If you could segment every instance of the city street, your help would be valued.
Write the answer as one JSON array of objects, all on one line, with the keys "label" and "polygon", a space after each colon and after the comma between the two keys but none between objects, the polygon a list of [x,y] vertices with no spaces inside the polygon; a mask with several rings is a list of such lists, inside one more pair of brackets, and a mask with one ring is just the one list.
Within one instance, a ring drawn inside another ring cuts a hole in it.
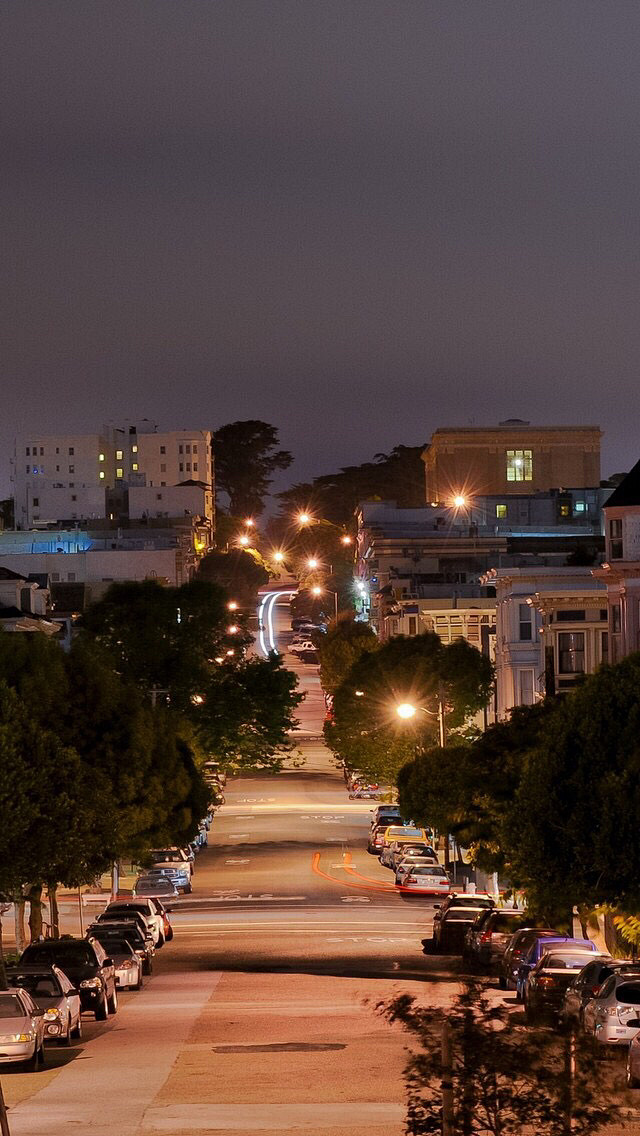
[{"label": "city street", "polygon": [[[3,1075],[13,1136],[60,1136],[68,1132],[146,1136],[152,1133],[244,1133],[303,1131],[319,1136],[360,1136],[375,1130],[397,1136],[403,1131],[405,1035],[382,1020],[374,1006],[399,991],[410,990],[423,998],[427,981],[430,1002],[449,997],[451,982],[438,984],[440,960],[423,957],[420,942],[432,926],[433,900],[396,894],[390,874],[365,852],[371,802],[349,802],[342,774],[321,742],[322,702],[316,667],[298,667],[308,698],[301,710],[295,758],[301,765],[276,777],[258,775],[227,783],[225,806],[216,814],[208,847],[198,858],[192,894],[177,901],[173,916],[175,939],[156,956],[155,971],[142,992],[121,997],[119,1014],[102,1027],[88,1020],[85,1041],[66,1052],[51,1049],[45,1073]],[[289,606],[276,604],[273,623],[283,647]]]}]

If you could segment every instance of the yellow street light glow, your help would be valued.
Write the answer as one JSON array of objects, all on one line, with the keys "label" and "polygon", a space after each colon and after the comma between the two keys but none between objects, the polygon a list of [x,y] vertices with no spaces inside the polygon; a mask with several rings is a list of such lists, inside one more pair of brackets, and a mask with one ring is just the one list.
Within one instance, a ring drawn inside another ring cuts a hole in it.
[{"label": "yellow street light glow", "polygon": [[222,663],[224,660],[224,658],[222,657],[216,657],[215,659],[216,663]]},{"label": "yellow street light glow", "polygon": [[192,703],[196,705],[201,705],[204,701],[203,695],[198,694],[194,694],[191,698]]},{"label": "yellow street light glow", "polygon": [[307,564],[308,567],[314,569],[319,566],[319,561],[315,557],[311,557],[313,558],[308,559]]},{"label": "yellow street light glow", "polygon": [[349,545],[352,543],[352,539],[349,535],[345,535],[341,537],[341,543],[344,545]]},{"label": "yellow street light glow", "polygon": [[355,690],[355,692],[354,692],[356,697],[364,697],[364,691],[360,690]]},{"label": "yellow street light glow", "polygon": [[247,518],[244,522],[247,527],[252,527],[255,525],[255,521],[251,518]]},{"label": "yellow street light glow", "polygon": [[466,498],[462,495],[456,495],[453,502],[455,507],[463,507],[466,503]]},{"label": "yellow street light glow", "polygon": [[247,546],[249,543],[249,538],[246,534],[242,534],[238,539],[238,543],[243,546]]},{"label": "yellow street light glow", "polygon": [[318,586],[316,586],[312,588],[312,594],[318,596],[322,594],[323,589]]},{"label": "yellow street light glow", "polygon": [[303,511],[298,514],[297,519],[299,524],[304,525],[311,523],[311,517],[309,513]]},{"label": "yellow street light glow", "polygon": [[396,708],[396,712],[399,717],[403,719],[408,719],[413,718],[416,714],[416,707],[409,703],[401,703]]},{"label": "yellow street light glow", "polygon": [[238,625],[234,624],[233,624],[229,626],[227,630],[229,634],[235,634],[239,631]]},{"label": "yellow street light glow", "polygon": [[238,605],[237,601],[229,601],[227,605],[228,610],[231,611],[235,611],[237,610],[239,605]]},{"label": "yellow street light glow", "polygon": [[284,555],[281,551],[277,551],[273,553],[273,558],[276,562],[281,563],[284,559]]},{"label": "yellow street light glow", "polygon": [[235,652],[235,650],[233,649],[229,649],[226,651],[226,655],[229,656],[234,656]]}]

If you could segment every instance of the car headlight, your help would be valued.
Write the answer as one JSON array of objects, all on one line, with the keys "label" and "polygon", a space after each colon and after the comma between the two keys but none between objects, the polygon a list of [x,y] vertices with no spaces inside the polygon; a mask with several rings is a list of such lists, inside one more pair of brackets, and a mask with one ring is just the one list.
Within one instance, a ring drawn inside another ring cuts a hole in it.
[{"label": "car headlight", "polygon": [[35,1034],[32,1030],[28,1032],[22,1033],[12,1035],[12,1040],[18,1042],[28,1042],[34,1040]]},{"label": "car headlight", "polygon": [[119,965],[119,969],[131,969],[134,965],[133,960],[129,959],[124,959]]},{"label": "car headlight", "polygon": [[92,978],[81,981],[80,987],[85,989],[90,988],[98,988],[102,986],[101,980],[97,977]]},{"label": "car headlight", "polygon": [[45,1011],[44,1016],[45,1020],[55,1020],[61,1017],[61,1011],[57,1008],[50,1008]]}]

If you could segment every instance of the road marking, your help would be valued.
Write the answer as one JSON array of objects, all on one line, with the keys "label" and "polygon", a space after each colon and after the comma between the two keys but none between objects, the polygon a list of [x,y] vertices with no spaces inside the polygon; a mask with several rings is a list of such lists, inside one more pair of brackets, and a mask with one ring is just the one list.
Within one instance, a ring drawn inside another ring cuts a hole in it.
[{"label": "road marking", "polygon": [[242,864],[246,864],[250,863],[250,859],[227,859],[224,864],[235,865]]},{"label": "road marking", "polygon": [[337,880],[320,868],[320,861],[321,853],[317,850],[312,856],[312,871],[321,877],[338,886],[346,886],[351,887],[359,891],[376,891],[387,894],[395,893],[395,889],[383,883],[376,885],[364,883],[362,884],[351,883],[347,880]]},{"label": "road marking", "polygon": [[354,942],[356,943],[365,942],[377,944],[397,944],[414,943],[415,940],[405,937],[394,938],[390,937],[362,936],[350,936],[344,937],[336,936],[334,937],[329,937],[325,940],[329,943]]},{"label": "road marking", "polygon": [[250,836],[252,834],[248,833],[229,833],[228,836],[230,838],[245,838]]},{"label": "road marking", "polygon": [[369,897],[361,896],[349,896],[340,896],[342,903],[370,903],[371,901]]}]

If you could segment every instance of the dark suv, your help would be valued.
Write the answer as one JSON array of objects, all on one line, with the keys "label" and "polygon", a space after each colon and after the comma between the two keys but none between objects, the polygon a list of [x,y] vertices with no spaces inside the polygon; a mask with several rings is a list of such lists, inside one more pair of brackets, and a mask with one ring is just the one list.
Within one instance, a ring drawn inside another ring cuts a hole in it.
[{"label": "dark suv", "polygon": [[78,990],[83,1011],[93,1011],[97,1020],[105,1020],[109,1013],[115,1014],[117,1009],[117,997],[114,962],[95,939],[81,939],[66,937],[56,940],[52,939],[34,943],[27,947],[20,958],[19,966],[49,966],[53,964],[60,968]]}]

